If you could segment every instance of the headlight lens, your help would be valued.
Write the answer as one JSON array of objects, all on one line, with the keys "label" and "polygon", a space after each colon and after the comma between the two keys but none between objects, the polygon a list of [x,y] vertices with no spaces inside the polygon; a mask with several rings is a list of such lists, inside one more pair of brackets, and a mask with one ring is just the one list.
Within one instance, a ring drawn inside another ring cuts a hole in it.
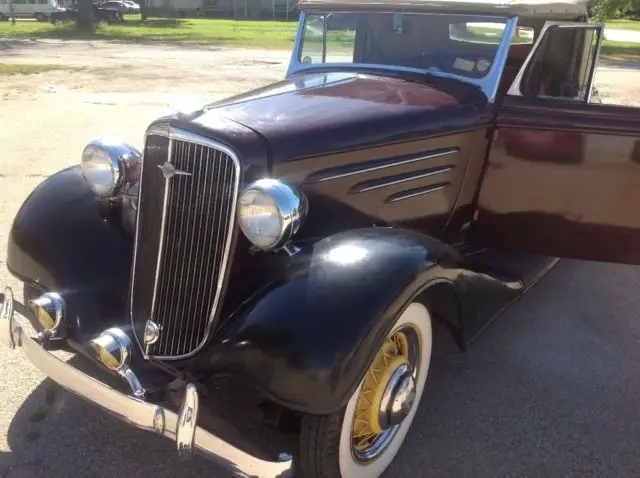
[{"label": "headlight lens", "polygon": [[134,172],[138,168],[141,158],[140,152],[127,145],[116,143],[108,143],[97,139],[88,144],[83,151],[82,155],[81,168],[84,176],[93,191],[100,196],[108,196],[114,194],[123,184],[127,178],[127,172],[130,168]]},{"label": "headlight lens", "polygon": [[252,184],[240,194],[238,207],[239,223],[243,232],[252,244],[261,249],[266,250],[275,249],[283,245],[297,232],[303,221],[308,209],[306,197],[302,193],[283,183],[272,179],[262,179]]}]

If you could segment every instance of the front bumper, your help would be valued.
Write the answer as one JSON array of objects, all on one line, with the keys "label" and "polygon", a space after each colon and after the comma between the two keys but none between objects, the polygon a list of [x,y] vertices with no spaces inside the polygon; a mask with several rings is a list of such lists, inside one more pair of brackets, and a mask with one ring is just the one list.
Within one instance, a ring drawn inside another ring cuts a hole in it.
[{"label": "front bumper", "polygon": [[236,448],[197,425],[198,396],[194,385],[188,384],[185,391],[185,397],[179,414],[161,406],[122,394],[65,363],[47,351],[37,342],[28,336],[24,330],[14,319],[14,303],[11,291],[7,286],[4,293],[0,295],[0,342],[12,348],[21,348],[26,358],[45,374],[63,387],[97,405],[123,421],[138,428],[157,433],[175,441],[180,455],[189,457],[191,449],[195,449],[207,458],[223,467],[231,476],[265,478],[282,478],[293,476],[292,459],[279,462],[269,462],[250,455]]}]

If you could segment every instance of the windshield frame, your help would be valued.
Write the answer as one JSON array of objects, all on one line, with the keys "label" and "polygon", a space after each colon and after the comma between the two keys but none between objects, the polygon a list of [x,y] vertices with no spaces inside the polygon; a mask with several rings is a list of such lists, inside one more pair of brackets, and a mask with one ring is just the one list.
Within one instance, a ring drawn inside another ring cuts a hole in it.
[{"label": "windshield frame", "polygon": [[[485,18],[489,21],[498,19],[505,22],[505,27],[489,72],[482,78],[473,78],[451,73],[430,71],[423,69],[391,65],[360,63],[329,63],[305,64],[300,61],[307,15],[311,14],[348,13],[361,14],[366,12],[346,10],[323,11],[315,10],[303,10],[300,15],[298,27],[288,69],[286,74],[286,78],[299,74],[330,70],[355,71],[363,70],[367,72],[375,71],[388,72],[392,74],[404,73],[425,75],[425,79],[429,75],[457,80],[477,87],[485,94],[489,103],[493,103],[497,94],[498,87],[505,67],[506,61],[511,45],[512,38],[516,30],[519,20],[519,16],[499,16],[492,14],[460,13],[460,15]],[[401,11],[405,14],[444,15],[444,13],[419,11]],[[372,10],[365,13],[401,13],[396,11]]]}]

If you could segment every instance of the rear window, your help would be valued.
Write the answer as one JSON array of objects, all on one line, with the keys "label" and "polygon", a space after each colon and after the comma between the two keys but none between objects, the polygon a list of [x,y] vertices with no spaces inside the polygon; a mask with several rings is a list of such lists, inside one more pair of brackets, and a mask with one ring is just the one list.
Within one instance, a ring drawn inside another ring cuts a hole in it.
[{"label": "rear window", "polygon": [[[487,44],[499,44],[505,28],[505,23],[497,22],[463,22],[455,23],[449,25],[449,35],[450,39],[463,42]],[[516,31],[512,39],[512,44],[532,44],[534,40],[534,30],[529,27],[517,27]]]}]

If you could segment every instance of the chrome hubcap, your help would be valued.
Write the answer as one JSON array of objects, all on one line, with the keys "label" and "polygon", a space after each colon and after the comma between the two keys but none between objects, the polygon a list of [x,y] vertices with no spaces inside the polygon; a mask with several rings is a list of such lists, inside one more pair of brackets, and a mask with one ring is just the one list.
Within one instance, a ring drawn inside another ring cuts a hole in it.
[{"label": "chrome hubcap", "polygon": [[379,422],[383,429],[399,425],[409,415],[415,401],[416,393],[416,385],[413,376],[413,372],[408,364],[403,364],[395,370],[386,388],[380,405],[379,416]]}]

